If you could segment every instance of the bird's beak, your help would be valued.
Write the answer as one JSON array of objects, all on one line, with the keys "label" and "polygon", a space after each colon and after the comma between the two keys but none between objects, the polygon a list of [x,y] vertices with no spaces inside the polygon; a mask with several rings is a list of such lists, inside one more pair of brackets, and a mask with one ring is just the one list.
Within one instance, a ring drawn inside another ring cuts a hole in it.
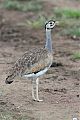
[{"label": "bird's beak", "polygon": [[57,25],[59,25],[59,21],[55,21],[55,25],[59,26]]}]

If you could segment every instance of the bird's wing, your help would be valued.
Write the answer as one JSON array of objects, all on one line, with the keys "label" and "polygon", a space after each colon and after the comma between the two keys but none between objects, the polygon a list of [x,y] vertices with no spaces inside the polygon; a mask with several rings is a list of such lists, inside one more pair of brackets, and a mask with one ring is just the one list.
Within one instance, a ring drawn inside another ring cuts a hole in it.
[{"label": "bird's wing", "polygon": [[23,76],[25,74],[37,73],[38,72],[41,70],[42,70],[46,67],[48,67],[52,59],[50,55],[46,49],[44,48],[40,48],[42,49],[33,49],[27,52],[17,61],[16,62],[13,68],[15,72],[19,75]]}]

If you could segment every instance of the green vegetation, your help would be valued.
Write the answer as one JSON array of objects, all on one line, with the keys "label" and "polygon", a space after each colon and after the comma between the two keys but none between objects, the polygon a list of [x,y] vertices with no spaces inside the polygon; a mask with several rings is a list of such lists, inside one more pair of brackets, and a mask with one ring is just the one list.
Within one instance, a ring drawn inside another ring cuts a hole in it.
[{"label": "green vegetation", "polygon": [[53,9],[55,18],[60,21],[59,25],[61,29],[61,33],[62,35],[66,35],[80,37],[80,10],[72,9],[65,8],[63,9],[59,8],[61,9],[57,8],[54,8],[56,9]]},{"label": "green vegetation", "polygon": [[61,18],[73,18],[77,19],[80,18],[80,10],[73,9],[63,8],[65,9],[60,9],[56,8],[55,10],[54,8],[54,12],[56,16],[56,17]]},{"label": "green vegetation", "polygon": [[69,29],[66,33],[68,35],[80,37],[80,28],[74,27],[73,29]]},{"label": "green vegetation", "polygon": [[24,25],[28,26],[32,28],[39,29],[43,27],[44,27],[46,21],[49,21],[47,20],[53,19],[51,15],[49,18],[48,18],[43,15],[39,14],[41,15],[36,16],[38,17],[32,20],[27,20]]},{"label": "green vegetation", "polygon": [[37,11],[42,10],[42,3],[39,1],[34,0],[36,1],[29,1],[21,2],[16,0],[12,1],[14,0],[5,0],[1,6],[4,8],[11,10],[16,10],[25,12],[28,11]]},{"label": "green vegetation", "polygon": [[[54,8],[52,12],[52,17],[50,15],[48,19],[50,18],[56,18],[54,19],[59,20],[59,26],[61,29],[61,34],[64,35],[69,35],[74,36],[75,34],[76,38],[78,36],[79,38],[80,34],[80,10],[73,9],[67,8]],[[1,6],[4,8],[11,10],[16,10],[24,12],[32,11],[33,12],[37,12],[37,11],[41,13],[39,14],[44,14],[42,13],[43,11],[43,5],[41,1],[39,0],[22,0],[24,1],[20,0],[6,0],[1,4],[3,5],[0,5]],[[36,28],[37,29],[42,27],[42,25],[43,27],[46,20],[45,15],[40,15],[39,17],[38,13],[36,16],[35,14],[35,19],[32,20],[32,18],[27,20],[25,24],[26,25],[32,28]],[[53,14],[54,12],[54,16]]]},{"label": "green vegetation", "polygon": [[39,16],[36,20],[32,20],[31,22],[31,20],[27,20],[26,23],[26,25],[32,28],[38,29],[39,28],[43,27],[46,20],[44,16]]},{"label": "green vegetation", "polygon": [[73,54],[72,58],[75,59],[80,60],[80,52],[77,52]]}]

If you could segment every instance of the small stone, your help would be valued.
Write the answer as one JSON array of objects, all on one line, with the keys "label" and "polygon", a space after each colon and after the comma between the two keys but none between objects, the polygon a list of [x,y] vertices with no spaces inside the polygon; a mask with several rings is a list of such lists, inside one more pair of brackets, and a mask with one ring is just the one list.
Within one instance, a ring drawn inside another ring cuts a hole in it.
[{"label": "small stone", "polygon": [[74,34],[73,39],[76,39],[76,35],[75,36]]},{"label": "small stone", "polygon": [[60,102],[56,101],[57,104]]},{"label": "small stone", "polygon": [[79,95],[76,96],[79,97]]}]

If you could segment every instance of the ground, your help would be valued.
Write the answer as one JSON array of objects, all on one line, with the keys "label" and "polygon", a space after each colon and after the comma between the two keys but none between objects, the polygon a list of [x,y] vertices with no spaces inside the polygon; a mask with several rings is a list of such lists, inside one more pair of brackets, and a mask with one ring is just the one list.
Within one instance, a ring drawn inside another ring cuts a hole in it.
[{"label": "ground", "polygon": [[[80,107],[79,109],[80,103],[80,72],[80,61],[72,59],[72,54],[77,51],[80,51],[80,39],[74,39],[70,37],[64,36],[59,35],[58,33],[60,32],[58,27],[56,27],[53,32],[52,30],[53,48],[53,55],[54,57],[53,64],[49,70],[44,76],[40,78],[39,91],[39,95],[43,100],[43,102],[37,102],[32,100],[31,93],[31,80],[19,78],[19,77],[15,78],[15,80],[12,84],[8,85],[5,84],[5,77],[6,79],[8,69],[12,66],[15,61],[26,51],[28,51],[28,49],[32,49],[32,47],[40,47],[44,45],[45,41],[45,30],[43,29],[37,29],[29,28],[21,26],[16,26],[17,23],[24,21],[29,17],[33,18],[34,14],[30,12],[26,14],[26,13],[21,12],[12,10],[12,11],[1,9],[0,14],[2,18],[0,21],[0,27],[1,25],[0,31],[1,35],[0,40],[0,120],[57,120],[72,120],[73,117],[78,117],[80,120]],[[62,7],[62,6],[75,8],[79,9],[80,5],[78,0],[74,0],[72,3],[70,0],[64,2],[64,0],[52,0],[49,4],[48,0],[45,0],[45,5],[50,7],[55,6],[57,6]]]}]

